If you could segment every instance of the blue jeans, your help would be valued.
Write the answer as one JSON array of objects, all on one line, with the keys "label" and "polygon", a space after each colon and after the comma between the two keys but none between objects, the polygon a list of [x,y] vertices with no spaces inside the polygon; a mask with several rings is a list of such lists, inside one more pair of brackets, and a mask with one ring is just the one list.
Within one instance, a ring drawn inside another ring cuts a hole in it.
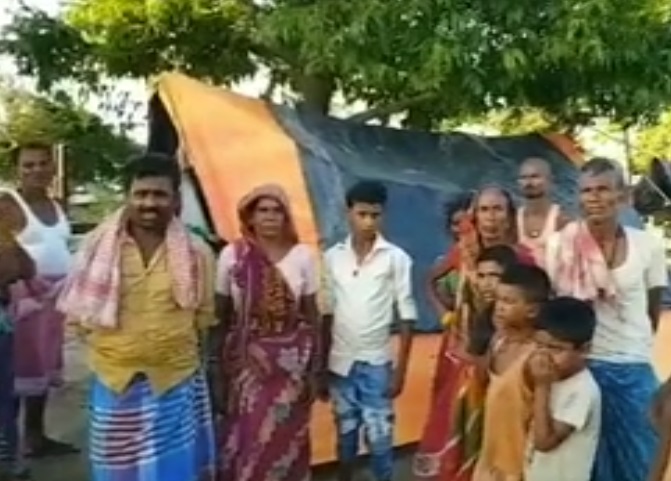
[{"label": "blue jeans", "polygon": [[394,422],[393,401],[388,394],[392,378],[392,364],[375,365],[364,362],[355,362],[347,376],[333,375],[331,394],[338,436],[337,443],[338,461],[345,464],[353,462],[358,455],[360,434],[363,427],[365,439],[371,458],[371,469],[377,481],[391,481],[393,469],[393,432]]}]

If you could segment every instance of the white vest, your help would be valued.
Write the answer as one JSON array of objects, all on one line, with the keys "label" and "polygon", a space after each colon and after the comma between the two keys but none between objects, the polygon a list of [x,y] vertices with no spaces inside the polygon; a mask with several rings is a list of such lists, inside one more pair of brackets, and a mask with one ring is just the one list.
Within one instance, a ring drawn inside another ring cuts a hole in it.
[{"label": "white vest", "polygon": [[16,236],[18,242],[34,260],[37,276],[54,277],[65,276],[69,271],[72,259],[68,244],[71,234],[71,227],[60,205],[54,202],[57,215],[57,222],[52,225],[48,225],[38,218],[20,194],[12,190],[3,190],[11,195],[24,214],[25,226]]}]

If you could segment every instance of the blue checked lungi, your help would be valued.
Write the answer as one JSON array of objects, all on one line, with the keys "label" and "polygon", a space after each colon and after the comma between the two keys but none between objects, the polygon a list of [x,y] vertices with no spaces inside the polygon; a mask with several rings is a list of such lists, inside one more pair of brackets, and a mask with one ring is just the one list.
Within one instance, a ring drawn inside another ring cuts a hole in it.
[{"label": "blue checked lungi", "polygon": [[93,381],[90,405],[90,457],[93,481],[214,481],[216,452],[213,424],[206,383],[203,375],[199,372],[168,391],[157,396],[153,393],[148,380],[143,376],[136,377],[125,393],[119,394],[107,388],[96,376]]},{"label": "blue checked lungi", "polygon": [[591,361],[590,368],[602,392],[602,427],[592,475],[592,481],[640,481],[646,479],[655,453],[658,439],[648,418],[648,410],[659,384],[651,365],[646,363],[614,363],[599,361]]},{"label": "blue checked lungi", "polygon": [[358,361],[354,363],[347,376],[333,375],[331,386],[331,395],[337,432],[337,441],[338,461],[345,463],[351,463],[359,453],[359,441],[362,428],[371,460],[371,469],[376,481],[391,481],[393,468],[393,434],[394,420],[393,401],[389,395],[392,378],[392,364],[376,365]]}]

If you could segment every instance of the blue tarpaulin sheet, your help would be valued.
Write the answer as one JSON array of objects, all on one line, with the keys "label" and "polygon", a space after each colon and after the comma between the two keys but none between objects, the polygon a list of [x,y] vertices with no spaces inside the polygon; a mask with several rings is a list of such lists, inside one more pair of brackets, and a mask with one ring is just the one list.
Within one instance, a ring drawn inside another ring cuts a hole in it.
[{"label": "blue tarpaulin sheet", "polygon": [[298,146],[324,249],[347,235],[348,229],[344,212],[344,191],[357,180],[374,179],[382,181],[389,190],[389,201],[385,216],[384,232],[388,239],[405,249],[413,257],[416,292],[420,307],[419,330],[432,331],[438,328],[437,318],[429,309],[423,288],[427,271],[439,256],[444,254],[451,241],[446,235],[443,205],[449,199],[487,184],[496,183],[516,194],[516,178],[520,162],[531,156],[540,156],[550,163],[555,181],[554,195],[557,201],[573,212],[576,198],[576,170],[573,164],[540,135],[488,138],[463,133],[436,134],[362,125],[336,119],[300,113],[292,109],[277,106],[275,115]]},{"label": "blue tarpaulin sheet", "polygon": [[[437,318],[429,308],[423,288],[427,271],[437,258],[446,252],[452,240],[446,236],[443,204],[457,196],[491,183],[498,184],[507,189],[516,197],[516,177],[520,162],[531,156],[543,157],[551,164],[555,184],[554,199],[570,212],[576,213],[576,170],[572,162],[542,136],[534,134],[510,137],[484,137],[457,132],[438,134],[371,126],[300,112],[290,108],[276,106],[272,108],[275,118],[297,145],[322,248],[327,248],[348,235],[343,197],[347,188],[358,180],[380,180],[388,187],[390,196],[385,219],[384,232],[389,239],[406,250],[414,260],[415,292],[420,309],[419,330],[432,331],[438,328]],[[159,99],[154,96],[150,105],[151,121],[149,149],[174,154],[179,144],[177,131]],[[623,212],[626,224],[641,227],[641,221],[634,211]],[[193,203],[206,207],[203,199],[195,199]],[[274,172],[267,172],[268,180],[272,180]],[[209,218],[205,207],[203,216]]]}]

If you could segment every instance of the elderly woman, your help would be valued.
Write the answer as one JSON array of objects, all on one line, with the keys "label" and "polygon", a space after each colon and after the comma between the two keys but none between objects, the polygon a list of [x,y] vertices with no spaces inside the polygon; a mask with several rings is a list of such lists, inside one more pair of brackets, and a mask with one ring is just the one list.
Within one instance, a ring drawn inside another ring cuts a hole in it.
[{"label": "elderly woman", "polygon": [[267,185],[255,189],[240,202],[239,211],[242,236],[223,249],[218,263],[217,308],[223,331],[218,361],[222,377],[221,390],[217,395],[223,400],[222,416],[223,444],[221,448],[222,481],[254,481],[271,478],[276,481],[299,481],[309,479],[310,466],[309,427],[311,404],[315,394],[313,377],[319,363],[317,359],[318,317],[316,298],[319,281],[317,264],[310,249],[298,240],[287,197],[279,186]]},{"label": "elderly woman", "polygon": [[[479,373],[476,360],[486,352],[493,330],[485,305],[474,291],[476,262],[483,253],[502,267],[513,262],[534,263],[528,250],[516,243],[516,212],[511,196],[500,187],[490,186],[482,189],[474,197],[469,215],[461,220],[457,245],[430,274],[429,282],[431,299],[440,300],[441,296],[435,290],[437,281],[449,275],[458,277],[452,284],[457,286],[453,300],[448,304],[435,303],[438,315],[449,320],[445,321],[446,329],[438,357],[431,408],[414,466],[415,477],[419,480],[438,480],[469,481],[478,456],[484,393],[483,377]],[[492,249],[507,245],[510,256],[503,252],[495,253]]]}]

